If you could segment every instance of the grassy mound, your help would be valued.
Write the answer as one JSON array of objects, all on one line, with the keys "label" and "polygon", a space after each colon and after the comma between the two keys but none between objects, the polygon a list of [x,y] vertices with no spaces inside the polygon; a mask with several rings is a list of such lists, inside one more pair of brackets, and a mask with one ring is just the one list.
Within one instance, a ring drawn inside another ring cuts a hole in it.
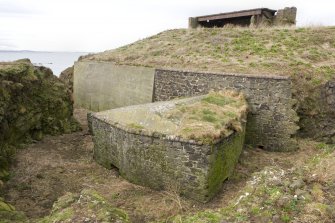
[{"label": "grassy mound", "polygon": [[123,64],[139,66],[146,66],[160,68],[176,68],[200,71],[233,72],[255,74],[298,75],[296,74],[312,75],[316,82],[331,78],[335,72],[335,27],[299,28],[280,28],[274,27],[257,29],[241,28],[180,29],[176,30],[169,30],[120,48],[89,56],[84,60],[112,61],[118,64]]}]

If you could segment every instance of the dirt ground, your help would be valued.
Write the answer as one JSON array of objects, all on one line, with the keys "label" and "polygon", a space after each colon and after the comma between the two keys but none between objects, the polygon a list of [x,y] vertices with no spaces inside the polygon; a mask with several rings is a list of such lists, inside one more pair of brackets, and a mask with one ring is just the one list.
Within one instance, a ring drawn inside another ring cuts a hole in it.
[{"label": "dirt ground", "polygon": [[92,136],[88,134],[85,110],[77,109],[74,116],[83,125],[83,130],[79,132],[57,136],[47,136],[43,140],[30,145],[26,148],[18,151],[15,163],[11,171],[12,175],[5,187],[5,199],[11,204],[15,206],[17,210],[22,211],[32,220],[48,215],[55,201],[67,192],[78,193],[85,188],[96,190],[115,206],[124,210],[128,213],[132,222],[143,222],[166,219],[175,214],[222,207],[235,196],[238,191],[245,185],[251,174],[267,166],[279,166],[286,169],[303,162],[315,152],[306,142],[299,142],[304,145],[299,151],[290,153],[275,153],[253,148],[246,148],[243,152],[235,172],[231,178],[225,183],[220,193],[210,202],[206,204],[199,203],[188,199],[180,198],[172,188],[169,192],[156,191],[132,184],[121,178],[116,170],[108,170],[96,164],[92,158],[93,150]]}]

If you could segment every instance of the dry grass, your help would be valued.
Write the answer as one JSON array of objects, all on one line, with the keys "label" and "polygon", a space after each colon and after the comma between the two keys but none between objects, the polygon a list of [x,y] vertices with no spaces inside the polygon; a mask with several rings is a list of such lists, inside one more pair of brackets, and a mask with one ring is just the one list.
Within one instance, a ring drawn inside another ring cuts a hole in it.
[{"label": "dry grass", "polygon": [[89,56],[85,60],[111,61],[117,64],[123,64],[139,66],[146,66],[160,68],[177,68],[186,70],[247,73],[254,74],[264,73],[262,74],[293,75],[302,74],[306,76],[316,77],[315,81],[318,82],[334,77],[335,65],[335,27],[313,27],[303,28],[281,27],[255,29],[251,28],[215,28],[183,29],[169,30],[120,48]]},{"label": "dry grass", "polygon": [[314,157],[310,160],[309,165],[306,166],[306,170],[309,174],[307,179],[312,182],[316,182],[322,184],[330,182],[335,182],[335,145],[328,145],[323,143],[319,143],[316,147],[320,152],[321,153]]}]

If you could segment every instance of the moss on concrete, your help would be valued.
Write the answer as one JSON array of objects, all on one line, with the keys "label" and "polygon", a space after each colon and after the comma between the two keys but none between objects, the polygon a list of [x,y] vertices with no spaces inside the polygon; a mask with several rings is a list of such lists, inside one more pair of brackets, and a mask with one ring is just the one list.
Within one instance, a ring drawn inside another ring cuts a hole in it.
[{"label": "moss on concrete", "polygon": [[211,156],[211,163],[209,168],[208,185],[208,197],[211,198],[220,190],[223,183],[227,178],[231,176],[238,161],[240,155],[243,148],[245,136],[245,132],[243,131],[241,132],[237,132],[229,137],[227,141],[216,148],[216,150]]}]

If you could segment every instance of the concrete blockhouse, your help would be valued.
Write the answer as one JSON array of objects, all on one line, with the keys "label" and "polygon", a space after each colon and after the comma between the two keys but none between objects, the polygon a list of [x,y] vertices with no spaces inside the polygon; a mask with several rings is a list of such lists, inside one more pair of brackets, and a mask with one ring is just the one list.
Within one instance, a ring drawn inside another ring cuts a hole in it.
[{"label": "concrete blockhouse", "polygon": [[246,10],[230,12],[194,17],[189,17],[189,28],[206,27],[206,28],[219,27],[223,27],[227,25],[248,26],[252,26],[257,27],[261,26],[282,25],[295,25],[296,21],[296,17],[297,9],[296,7],[286,8],[278,10],[279,11],[266,8],[261,8]]}]

